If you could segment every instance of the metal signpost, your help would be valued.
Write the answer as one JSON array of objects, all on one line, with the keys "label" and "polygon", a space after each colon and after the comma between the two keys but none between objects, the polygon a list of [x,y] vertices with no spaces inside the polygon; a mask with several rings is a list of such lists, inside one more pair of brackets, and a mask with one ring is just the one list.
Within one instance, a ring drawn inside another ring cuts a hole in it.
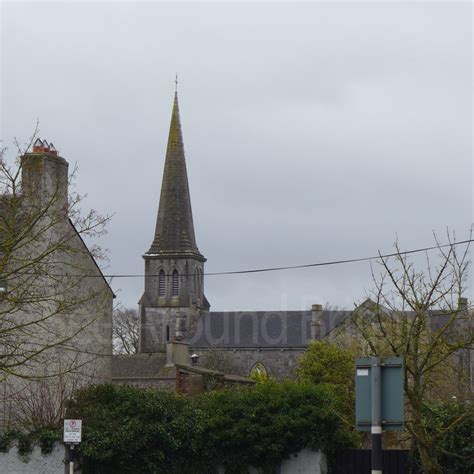
[{"label": "metal signpost", "polygon": [[64,420],[63,442],[67,446],[68,450],[69,466],[69,474],[74,474],[74,469],[75,447],[81,442],[82,434],[82,420],[67,419],[69,420]]},{"label": "metal signpost", "polygon": [[372,446],[372,474],[382,474],[382,431],[399,431],[403,429],[403,359],[399,357],[393,357],[383,360],[378,357],[356,359],[356,429],[360,431],[370,431]]}]

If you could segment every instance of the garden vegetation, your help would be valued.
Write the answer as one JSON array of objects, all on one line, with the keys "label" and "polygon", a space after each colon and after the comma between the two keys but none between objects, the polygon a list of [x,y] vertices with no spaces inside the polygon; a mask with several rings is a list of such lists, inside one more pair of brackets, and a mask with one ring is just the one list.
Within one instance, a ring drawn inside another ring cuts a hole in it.
[{"label": "garden vegetation", "polygon": [[271,474],[282,460],[304,448],[319,449],[330,456],[340,448],[355,446],[356,438],[339,416],[341,399],[331,387],[304,383],[268,381],[255,386],[229,390],[225,389],[206,393],[193,398],[149,389],[141,389],[128,386],[101,385],[81,390],[69,407],[68,417],[83,419],[83,441],[80,447],[85,473],[103,474],[114,473],[216,473],[218,465],[224,466],[227,473],[242,473],[250,465],[263,468]]}]

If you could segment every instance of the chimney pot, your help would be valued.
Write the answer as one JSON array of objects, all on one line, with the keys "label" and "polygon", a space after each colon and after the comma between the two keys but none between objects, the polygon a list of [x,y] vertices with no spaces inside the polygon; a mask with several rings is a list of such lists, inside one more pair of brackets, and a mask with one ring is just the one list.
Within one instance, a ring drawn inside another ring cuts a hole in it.
[{"label": "chimney pot", "polygon": [[49,145],[49,151],[51,155],[56,156],[58,155],[58,153],[52,142]]},{"label": "chimney pot", "polygon": [[40,138],[37,138],[33,144],[33,153],[37,153],[42,151],[43,149],[43,143]]}]

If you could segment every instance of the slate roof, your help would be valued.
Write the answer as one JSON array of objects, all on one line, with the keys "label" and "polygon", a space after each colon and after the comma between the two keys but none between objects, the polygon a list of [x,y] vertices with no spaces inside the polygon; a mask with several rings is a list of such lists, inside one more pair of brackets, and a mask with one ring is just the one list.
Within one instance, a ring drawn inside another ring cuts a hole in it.
[{"label": "slate roof", "polygon": [[[311,338],[311,332],[312,312],[308,311],[264,311],[208,312],[203,314],[199,320],[195,329],[188,339],[190,346],[197,349],[214,347],[221,348],[305,348]],[[321,316],[319,325],[316,332],[317,338],[321,339],[325,337],[352,315],[352,311],[340,310],[324,310]],[[432,330],[438,330],[449,321],[450,317],[444,311],[431,311],[430,324]],[[458,318],[458,325],[469,319],[469,315],[466,311],[466,318]],[[366,317],[370,317],[371,312],[369,310]],[[406,312],[407,317],[414,313]]]},{"label": "slate roof", "polygon": [[197,247],[195,237],[190,196],[181,126],[177,93],[175,93],[166,154],[158,214],[157,218],[154,238],[150,248],[145,255],[157,255],[164,256],[175,255],[192,256],[204,260]]},{"label": "slate roof", "polygon": [[[210,312],[203,314],[188,341],[193,348],[206,348],[210,347],[223,348],[302,348],[306,347],[311,335],[311,325],[312,316],[311,311],[244,311],[240,312]],[[323,311],[321,319],[321,331],[318,337],[323,338],[335,327],[351,315],[351,311]]]}]

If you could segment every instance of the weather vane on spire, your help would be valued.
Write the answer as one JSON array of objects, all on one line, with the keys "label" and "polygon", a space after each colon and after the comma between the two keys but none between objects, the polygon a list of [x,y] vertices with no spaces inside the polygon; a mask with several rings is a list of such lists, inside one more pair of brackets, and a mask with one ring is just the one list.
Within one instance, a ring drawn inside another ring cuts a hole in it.
[{"label": "weather vane on spire", "polygon": [[177,94],[178,82],[178,75],[176,72],[175,79],[175,91]]}]

